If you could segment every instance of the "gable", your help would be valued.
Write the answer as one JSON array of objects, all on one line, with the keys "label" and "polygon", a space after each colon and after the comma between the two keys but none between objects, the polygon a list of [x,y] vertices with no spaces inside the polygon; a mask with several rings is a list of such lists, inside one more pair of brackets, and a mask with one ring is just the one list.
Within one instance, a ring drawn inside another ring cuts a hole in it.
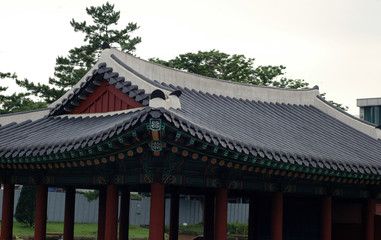
[{"label": "gable", "polygon": [[88,113],[100,113],[130,109],[139,107],[143,107],[143,105],[127,95],[106,80],[102,80],[101,84],[93,90],[87,90],[89,91],[85,99],[81,99],[80,103],[76,106],[75,106],[71,112],[71,114]]}]

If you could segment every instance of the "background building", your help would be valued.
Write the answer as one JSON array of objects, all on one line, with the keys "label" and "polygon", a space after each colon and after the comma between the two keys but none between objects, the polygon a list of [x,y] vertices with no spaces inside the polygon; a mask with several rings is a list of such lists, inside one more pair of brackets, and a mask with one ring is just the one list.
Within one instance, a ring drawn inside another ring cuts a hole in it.
[{"label": "background building", "polygon": [[367,121],[376,125],[381,125],[381,98],[365,98],[363,99],[357,99],[357,105],[360,109],[360,119]]}]

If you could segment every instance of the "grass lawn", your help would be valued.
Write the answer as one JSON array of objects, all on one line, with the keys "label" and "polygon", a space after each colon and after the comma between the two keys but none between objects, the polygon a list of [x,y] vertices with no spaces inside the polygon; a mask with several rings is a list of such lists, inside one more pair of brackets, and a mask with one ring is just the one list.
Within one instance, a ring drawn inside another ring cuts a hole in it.
[{"label": "grass lawn", "polygon": [[[75,233],[74,234],[75,236],[90,237],[97,237],[97,223],[76,223],[74,229]],[[22,236],[34,236],[34,227],[29,227],[18,222],[14,222],[13,229],[13,235]],[[129,237],[134,238],[148,238],[149,229],[130,225],[129,230]],[[63,222],[47,222],[47,232],[63,232]]]},{"label": "grass lawn", "polygon": [[[181,230],[185,232],[190,232],[196,234],[202,234],[204,228],[202,223],[198,223],[198,224],[181,225],[179,225],[179,230]],[[169,229],[169,226],[168,227]]]},{"label": "grass lawn", "polygon": [[[74,236],[79,237],[97,237],[97,223],[76,223],[74,229]],[[34,236],[34,227],[29,227],[23,224],[14,221],[13,230],[13,235],[18,236]],[[137,226],[129,225],[129,238],[148,238],[149,234],[149,228],[144,228]],[[203,223],[198,223],[199,224],[180,225],[179,230],[184,232],[184,234],[198,235],[203,233]],[[248,232],[248,224],[232,223],[228,223],[228,232],[231,234],[235,234],[246,235]],[[63,233],[63,222],[47,222],[47,232],[54,232]],[[167,238],[169,234],[165,234],[165,238]],[[166,226],[166,229],[169,230],[169,226]],[[1,227],[1,221],[0,224]]]}]

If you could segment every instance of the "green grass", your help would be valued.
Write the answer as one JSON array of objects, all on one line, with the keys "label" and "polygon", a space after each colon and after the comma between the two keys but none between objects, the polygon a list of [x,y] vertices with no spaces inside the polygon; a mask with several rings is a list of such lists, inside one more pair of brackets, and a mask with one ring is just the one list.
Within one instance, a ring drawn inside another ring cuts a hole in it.
[{"label": "green grass", "polygon": [[180,225],[179,226],[179,230],[186,232],[192,233],[194,234],[198,234],[203,233],[203,230],[204,228],[202,223],[198,223],[198,224]]},{"label": "green grass", "polygon": [[[85,237],[97,237],[97,223],[76,223],[74,227],[74,235],[80,237],[78,236]],[[20,223],[14,221],[13,228],[13,235],[18,236],[34,236],[34,227],[30,227]],[[134,238],[148,238],[149,233],[149,229],[130,225],[129,230],[129,237]],[[63,232],[63,222],[47,222],[47,232]]]},{"label": "green grass", "polygon": [[[248,233],[248,224],[246,223],[228,223],[227,225],[228,235],[236,235],[234,234],[241,235],[247,235]],[[202,222],[197,224],[181,225],[179,226],[179,230],[184,232],[184,233],[196,235],[204,233],[203,232],[203,226]],[[169,226],[166,226],[166,229],[169,229]]]},{"label": "green grass", "polygon": [[149,229],[148,228],[144,228],[136,226],[130,225],[129,228],[129,238],[148,238],[149,233]]},{"label": "green grass", "polygon": [[[76,223],[74,227],[74,235],[77,237],[97,237],[97,223]],[[34,227],[29,227],[23,224],[14,221],[13,230],[13,235],[18,236],[34,236]],[[184,234],[199,235],[197,234],[203,233],[203,223],[197,223],[199,224],[180,225],[179,230],[184,232]],[[129,227],[129,238],[148,238],[149,234],[149,229],[131,225]],[[233,223],[228,223],[228,229],[229,235],[235,234],[246,235],[248,231],[248,227],[247,223],[245,224]],[[63,222],[47,222],[47,232],[54,232],[63,233]],[[165,234],[165,238],[168,238],[168,234]],[[170,226],[166,226],[167,231]],[[0,224],[1,227],[1,221]]]}]

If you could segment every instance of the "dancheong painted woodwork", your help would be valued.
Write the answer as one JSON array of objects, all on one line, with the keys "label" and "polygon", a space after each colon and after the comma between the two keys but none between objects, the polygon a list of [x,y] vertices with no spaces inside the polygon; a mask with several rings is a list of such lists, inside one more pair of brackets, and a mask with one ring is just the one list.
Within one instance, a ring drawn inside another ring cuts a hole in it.
[{"label": "dancheong painted woodwork", "polygon": [[[119,189],[126,200],[128,191],[150,192],[155,201],[151,207],[150,239],[163,239],[163,204],[165,196],[172,193],[175,205],[179,194],[195,194],[205,196],[205,221],[204,235],[206,239],[226,239],[226,213],[229,196],[250,198],[249,239],[376,239],[380,236],[376,229],[381,224],[379,207],[381,196],[381,130],[334,107],[320,97],[318,88],[303,90],[278,89],[232,83],[175,70],[145,61],[113,49],[105,49],[97,65],[71,90],[46,109],[23,113],[0,116],[0,178],[5,191],[3,208],[11,205],[14,184],[39,185],[39,224],[34,235],[42,239],[45,233],[44,224],[46,186],[66,187],[69,195],[76,188],[100,189],[101,196],[99,212],[99,220],[98,239],[117,239],[118,197]],[[66,239],[73,239],[72,224],[73,198],[67,195]],[[123,199],[121,217],[124,227],[128,222],[128,206]],[[11,234],[11,222],[5,222],[2,232],[3,239],[8,239]],[[178,224],[173,219],[170,236],[177,240]],[[178,219],[178,206],[172,205],[171,218]],[[123,239],[128,237],[128,231],[120,230]],[[3,211],[3,217],[12,217],[10,211]]]}]

